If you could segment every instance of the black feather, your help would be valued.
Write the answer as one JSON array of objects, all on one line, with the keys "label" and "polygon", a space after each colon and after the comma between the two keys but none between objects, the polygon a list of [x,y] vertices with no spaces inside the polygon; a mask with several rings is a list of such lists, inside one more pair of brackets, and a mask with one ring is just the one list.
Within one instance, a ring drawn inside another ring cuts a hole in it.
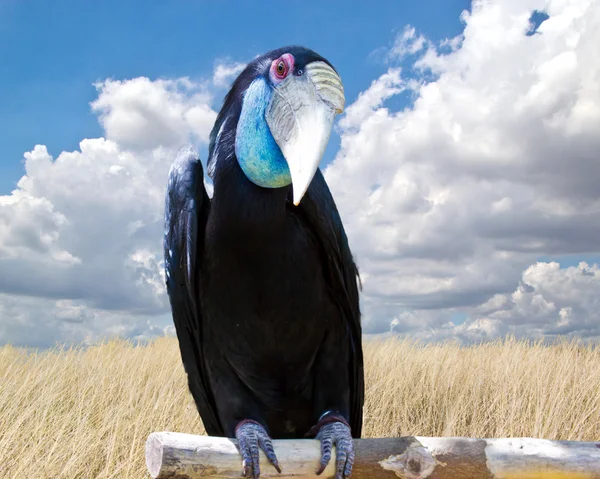
[{"label": "black feather", "polygon": [[200,286],[198,282],[203,248],[204,231],[209,212],[210,202],[204,187],[202,165],[194,151],[189,148],[183,148],[179,153],[171,168],[165,204],[165,227],[164,248],[166,283],[182,359],[187,374],[188,384],[208,434],[213,435],[223,435],[223,429],[217,416],[215,401],[208,383],[206,367],[202,345],[202,324],[201,309],[198,303],[198,294]]},{"label": "black feather", "polygon": [[270,61],[285,52],[291,52],[301,67],[313,60],[327,61],[312,51],[298,47],[287,47],[269,53],[251,62],[235,81],[218,116],[210,136],[208,170],[214,181],[214,195],[210,203],[203,184],[201,164],[190,150],[179,155],[172,168],[167,195],[165,250],[167,285],[182,357],[191,391],[207,431],[211,435],[233,435],[236,424],[243,419],[253,419],[262,423],[274,438],[303,437],[325,410],[335,410],[348,419],[355,438],[361,435],[364,394],[363,365],[357,271],[337,208],[321,172],[317,172],[299,206],[290,203],[291,187],[267,189],[256,186],[245,177],[235,157],[235,135],[245,89],[257,76],[266,74]]},{"label": "black feather", "polygon": [[364,378],[361,317],[359,303],[359,292],[360,276],[350,250],[347,237],[338,211],[333,198],[322,174],[319,168],[298,208],[320,244],[320,250],[323,266],[327,272],[327,284],[331,295],[344,315],[348,328],[348,339],[351,343],[350,369],[350,423],[354,437],[361,437],[364,399]]}]

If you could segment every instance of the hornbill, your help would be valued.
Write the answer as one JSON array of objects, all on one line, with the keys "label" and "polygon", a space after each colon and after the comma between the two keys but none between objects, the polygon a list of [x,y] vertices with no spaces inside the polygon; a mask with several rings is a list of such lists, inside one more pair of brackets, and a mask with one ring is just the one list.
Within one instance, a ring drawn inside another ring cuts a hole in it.
[{"label": "hornbill", "polygon": [[250,62],[237,78],[226,96],[210,135],[208,170],[214,186],[212,201],[206,193],[201,162],[192,147],[181,148],[170,170],[166,198],[164,251],[167,289],[188,385],[208,435],[237,437],[244,476],[259,477],[259,447],[275,468],[281,472],[270,438],[317,437],[321,442],[320,474],[331,459],[332,446],[336,444],[336,477],[340,479],[351,475],[354,458],[352,438],[361,436],[364,385],[357,270],[335,202],[318,167],[330,135],[335,115],[343,111],[345,99],[341,79],[329,61],[313,51],[296,45],[268,52]]}]

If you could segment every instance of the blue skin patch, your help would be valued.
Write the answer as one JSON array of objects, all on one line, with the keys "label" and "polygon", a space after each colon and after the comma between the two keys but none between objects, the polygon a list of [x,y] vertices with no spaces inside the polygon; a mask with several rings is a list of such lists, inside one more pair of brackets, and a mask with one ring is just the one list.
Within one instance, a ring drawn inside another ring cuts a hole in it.
[{"label": "blue skin patch", "polygon": [[272,89],[263,78],[258,78],[251,83],[244,95],[242,110],[238,121],[235,144],[236,155],[239,164],[248,179],[259,186],[267,188],[277,188],[286,186],[291,184],[291,174],[287,163],[279,147],[273,137],[265,118],[265,113],[270,102],[272,93]]}]

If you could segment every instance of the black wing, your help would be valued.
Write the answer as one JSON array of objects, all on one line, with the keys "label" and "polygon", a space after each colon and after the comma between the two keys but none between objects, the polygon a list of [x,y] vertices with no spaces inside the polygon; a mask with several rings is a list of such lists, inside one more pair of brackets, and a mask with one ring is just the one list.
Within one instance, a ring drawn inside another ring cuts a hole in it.
[{"label": "black wing", "polygon": [[362,344],[362,331],[360,319],[359,296],[359,279],[358,270],[352,256],[340,216],[330,191],[320,170],[317,170],[316,174],[298,207],[321,244],[323,263],[325,267],[331,294],[347,321],[348,338],[351,343],[351,352],[349,376],[350,380],[350,405],[349,418],[353,436],[361,437],[364,396],[364,378]]},{"label": "black wing", "polygon": [[179,151],[170,171],[166,197],[164,250],[166,283],[182,359],[187,376],[189,387],[208,435],[224,436],[224,432],[219,420],[213,395],[209,385],[202,349],[202,326],[198,283],[204,240],[204,234],[210,207],[210,202],[203,183],[203,168],[198,156],[190,146]]}]

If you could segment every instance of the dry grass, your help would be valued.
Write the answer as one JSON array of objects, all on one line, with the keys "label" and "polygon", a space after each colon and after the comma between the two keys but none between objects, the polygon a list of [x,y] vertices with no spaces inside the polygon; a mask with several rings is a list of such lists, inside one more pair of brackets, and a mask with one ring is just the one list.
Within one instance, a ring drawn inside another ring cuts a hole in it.
[{"label": "dry grass", "polygon": [[[151,431],[162,430],[202,433],[203,429],[187,389],[175,338],[163,338],[145,346],[136,347],[124,341],[113,341],[84,350],[72,349],[29,354],[11,347],[0,348],[0,477],[73,478],[146,478],[143,449],[146,437]],[[421,345],[408,341],[387,340],[365,343],[367,396],[365,415],[365,437],[406,435],[504,437],[529,436],[553,439],[600,440],[600,349],[565,343],[549,347],[510,340],[466,348],[450,345]]]}]

